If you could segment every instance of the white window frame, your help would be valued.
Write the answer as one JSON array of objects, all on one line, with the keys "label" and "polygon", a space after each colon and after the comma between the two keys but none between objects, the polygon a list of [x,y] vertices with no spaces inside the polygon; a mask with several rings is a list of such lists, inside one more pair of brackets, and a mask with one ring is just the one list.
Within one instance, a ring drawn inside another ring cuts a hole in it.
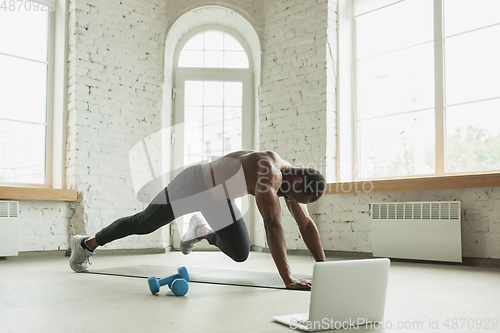
[{"label": "white window frame", "polygon": [[[62,189],[66,188],[65,175],[66,127],[67,76],[67,40],[68,8],[68,0],[54,0],[55,10],[53,11],[48,10],[47,61],[47,94],[46,137],[45,180],[45,184],[2,182],[0,182],[0,186],[5,187],[22,187]],[[51,5],[49,0],[30,0],[47,6]]]},{"label": "white window frame", "polygon": [[[253,147],[254,139],[255,125],[253,120],[255,111],[253,99],[253,64],[250,49],[245,39],[237,32],[227,27],[216,25],[202,25],[190,31],[183,36],[177,45],[174,56],[173,91],[178,91],[181,95],[176,97],[177,93],[172,93],[175,100],[172,104],[174,106],[172,114],[172,125],[183,121],[183,113],[184,109],[183,98],[183,91],[177,88],[182,81],[189,80],[208,81],[212,80],[217,81],[239,81],[243,82],[243,124],[249,124],[248,128],[244,129],[245,135],[242,134],[243,143],[243,147]],[[237,40],[243,47],[248,59],[249,67],[244,69],[236,68],[211,68],[189,67],[178,67],[180,54],[186,43],[193,37],[198,34],[210,30],[218,30],[229,34]],[[173,153],[172,162],[181,157],[182,152],[172,146]]]},{"label": "white window frame", "polygon": [[[251,74],[247,71],[227,71],[216,69],[212,69],[205,71],[198,71],[198,68],[191,68],[188,70],[182,70],[176,73],[175,96],[175,111],[173,115],[173,125],[184,123],[184,92],[182,88],[178,88],[186,81],[213,81],[236,82],[242,82],[243,86],[242,105],[242,123],[250,126],[242,126],[242,144],[243,148],[253,148],[253,137],[254,129],[253,122],[252,99],[252,85]],[[182,159],[184,155],[183,150],[183,139],[179,141],[175,140],[175,147],[172,146],[174,154],[173,159]]]},{"label": "white window frame", "polygon": [[[363,5],[365,13],[398,3],[405,0],[338,0],[338,51],[339,71],[337,81],[338,90],[337,107],[338,112],[337,121],[337,133],[338,137],[337,144],[337,163],[336,182],[346,182],[364,180],[359,178],[359,172],[356,167],[359,162],[359,137],[356,99],[357,94],[356,87],[356,53],[354,7],[354,1]],[[483,101],[481,100],[464,102],[446,106],[444,97],[445,91],[444,68],[444,45],[445,41],[443,19],[443,0],[433,0],[434,12],[434,46],[435,120],[435,173],[426,175],[417,175],[370,178],[377,179],[423,178],[427,177],[499,173],[500,169],[493,170],[458,172],[446,172],[446,158],[445,107]],[[492,25],[465,31],[458,34],[462,34],[490,27]],[[458,35],[454,34],[446,37],[447,38]]]}]

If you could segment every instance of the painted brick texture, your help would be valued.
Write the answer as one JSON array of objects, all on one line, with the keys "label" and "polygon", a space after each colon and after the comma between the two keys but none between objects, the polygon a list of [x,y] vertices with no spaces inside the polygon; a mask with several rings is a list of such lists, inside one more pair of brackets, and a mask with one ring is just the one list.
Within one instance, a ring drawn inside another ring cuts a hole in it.
[{"label": "painted brick texture", "polygon": [[[260,108],[259,115],[260,150],[272,150],[294,165],[307,165],[323,169],[326,161],[327,151],[327,61],[328,0],[308,0],[306,1],[265,1],[265,25],[262,37],[263,52],[262,65],[262,83],[259,93]],[[305,248],[293,219],[281,201],[287,244],[289,249]],[[256,244],[260,246],[263,242],[263,231],[256,230]]]},{"label": "painted brick texture", "polygon": [[[166,3],[162,1],[115,1],[78,0],[70,2],[68,120],[67,182],[79,190],[79,201],[70,206],[74,213],[70,220],[70,233],[93,234],[119,217],[135,214],[145,207],[135,197],[131,180],[128,156],[131,147],[140,140],[161,128],[161,112],[164,48],[166,29],[162,23],[167,15]],[[136,248],[159,247],[168,242],[168,232],[160,231],[141,238],[135,236],[111,243],[109,248]]]},{"label": "painted brick texture", "polygon": [[476,189],[402,192],[380,193],[368,193],[329,195],[311,205],[314,212],[311,216],[318,223],[321,236],[325,249],[341,251],[371,252],[370,219],[370,204],[374,202],[402,202],[425,201],[461,201],[462,215],[462,252],[464,257],[483,258],[500,258],[500,188],[495,188]]},{"label": "painted brick texture", "polygon": [[19,228],[20,232],[19,249],[20,252],[34,251],[46,251],[65,250],[69,248],[68,237],[68,223],[72,213],[67,203],[47,201],[19,201]]},{"label": "painted brick texture", "polygon": [[[233,9],[243,16],[252,24],[259,34],[261,29],[264,24],[264,18],[263,14],[265,1],[261,0],[221,0],[216,2],[216,6],[221,6],[229,9]],[[168,2],[168,9],[167,26],[170,27],[180,16],[193,9],[205,6],[215,6],[214,2],[203,0],[173,0]]]}]

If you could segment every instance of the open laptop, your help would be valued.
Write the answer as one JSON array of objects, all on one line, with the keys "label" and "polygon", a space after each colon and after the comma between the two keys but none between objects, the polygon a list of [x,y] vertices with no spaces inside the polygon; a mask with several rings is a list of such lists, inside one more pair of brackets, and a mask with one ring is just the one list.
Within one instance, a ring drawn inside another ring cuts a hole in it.
[{"label": "open laptop", "polygon": [[324,262],[316,263],[314,267],[309,313],[279,316],[273,317],[275,321],[287,325],[291,328],[306,331],[315,331],[348,328],[352,326],[372,325],[383,320],[390,262],[386,257],[378,259],[370,259]]}]

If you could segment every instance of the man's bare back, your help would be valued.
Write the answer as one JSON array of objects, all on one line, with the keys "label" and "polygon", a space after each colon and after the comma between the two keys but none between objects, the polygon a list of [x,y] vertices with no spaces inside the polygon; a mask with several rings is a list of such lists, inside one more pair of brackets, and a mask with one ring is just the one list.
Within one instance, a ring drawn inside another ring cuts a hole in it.
[{"label": "man's bare back", "polygon": [[[282,159],[277,153],[270,151],[261,152],[249,150],[239,151],[228,154],[208,164],[203,165],[202,170],[204,181],[208,188],[218,185],[226,181],[230,178],[241,168],[243,169],[246,186],[246,192],[240,195],[248,194],[255,195],[257,185],[261,177],[272,178],[268,180],[276,184],[278,188],[282,180],[281,171],[290,166],[290,164]],[[212,178],[212,169],[214,174],[213,180]]]}]

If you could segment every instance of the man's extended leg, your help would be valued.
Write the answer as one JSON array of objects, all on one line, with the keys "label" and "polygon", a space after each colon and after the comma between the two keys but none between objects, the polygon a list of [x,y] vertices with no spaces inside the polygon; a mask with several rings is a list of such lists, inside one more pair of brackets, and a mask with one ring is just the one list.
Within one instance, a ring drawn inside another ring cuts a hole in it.
[{"label": "man's extended leg", "polygon": [[89,258],[93,255],[96,248],[112,241],[134,234],[139,235],[148,234],[173,221],[175,218],[170,204],[156,204],[154,199],[153,202],[143,211],[131,216],[120,218],[101,230],[92,238],[78,235],[74,236],[71,242],[71,248],[72,252],[70,260],[70,267],[77,272],[83,272],[88,271]]},{"label": "man's extended leg", "polygon": [[99,246],[102,246],[112,241],[134,234],[139,235],[148,234],[169,223],[175,219],[170,205],[164,204],[150,204],[145,210],[134,215],[120,218],[98,232],[94,237],[86,239],[84,243],[88,250],[93,251]]},{"label": "man's extended leg", "polygon": [[96,232],[95,240],[98,245],[102,246],[112,241],[131,235],[141,235],[148,234],[173,221],[175,218],[170,204],[155,204],[151,203],[145,210],[134,215],[118,219],[97,233]]}]

